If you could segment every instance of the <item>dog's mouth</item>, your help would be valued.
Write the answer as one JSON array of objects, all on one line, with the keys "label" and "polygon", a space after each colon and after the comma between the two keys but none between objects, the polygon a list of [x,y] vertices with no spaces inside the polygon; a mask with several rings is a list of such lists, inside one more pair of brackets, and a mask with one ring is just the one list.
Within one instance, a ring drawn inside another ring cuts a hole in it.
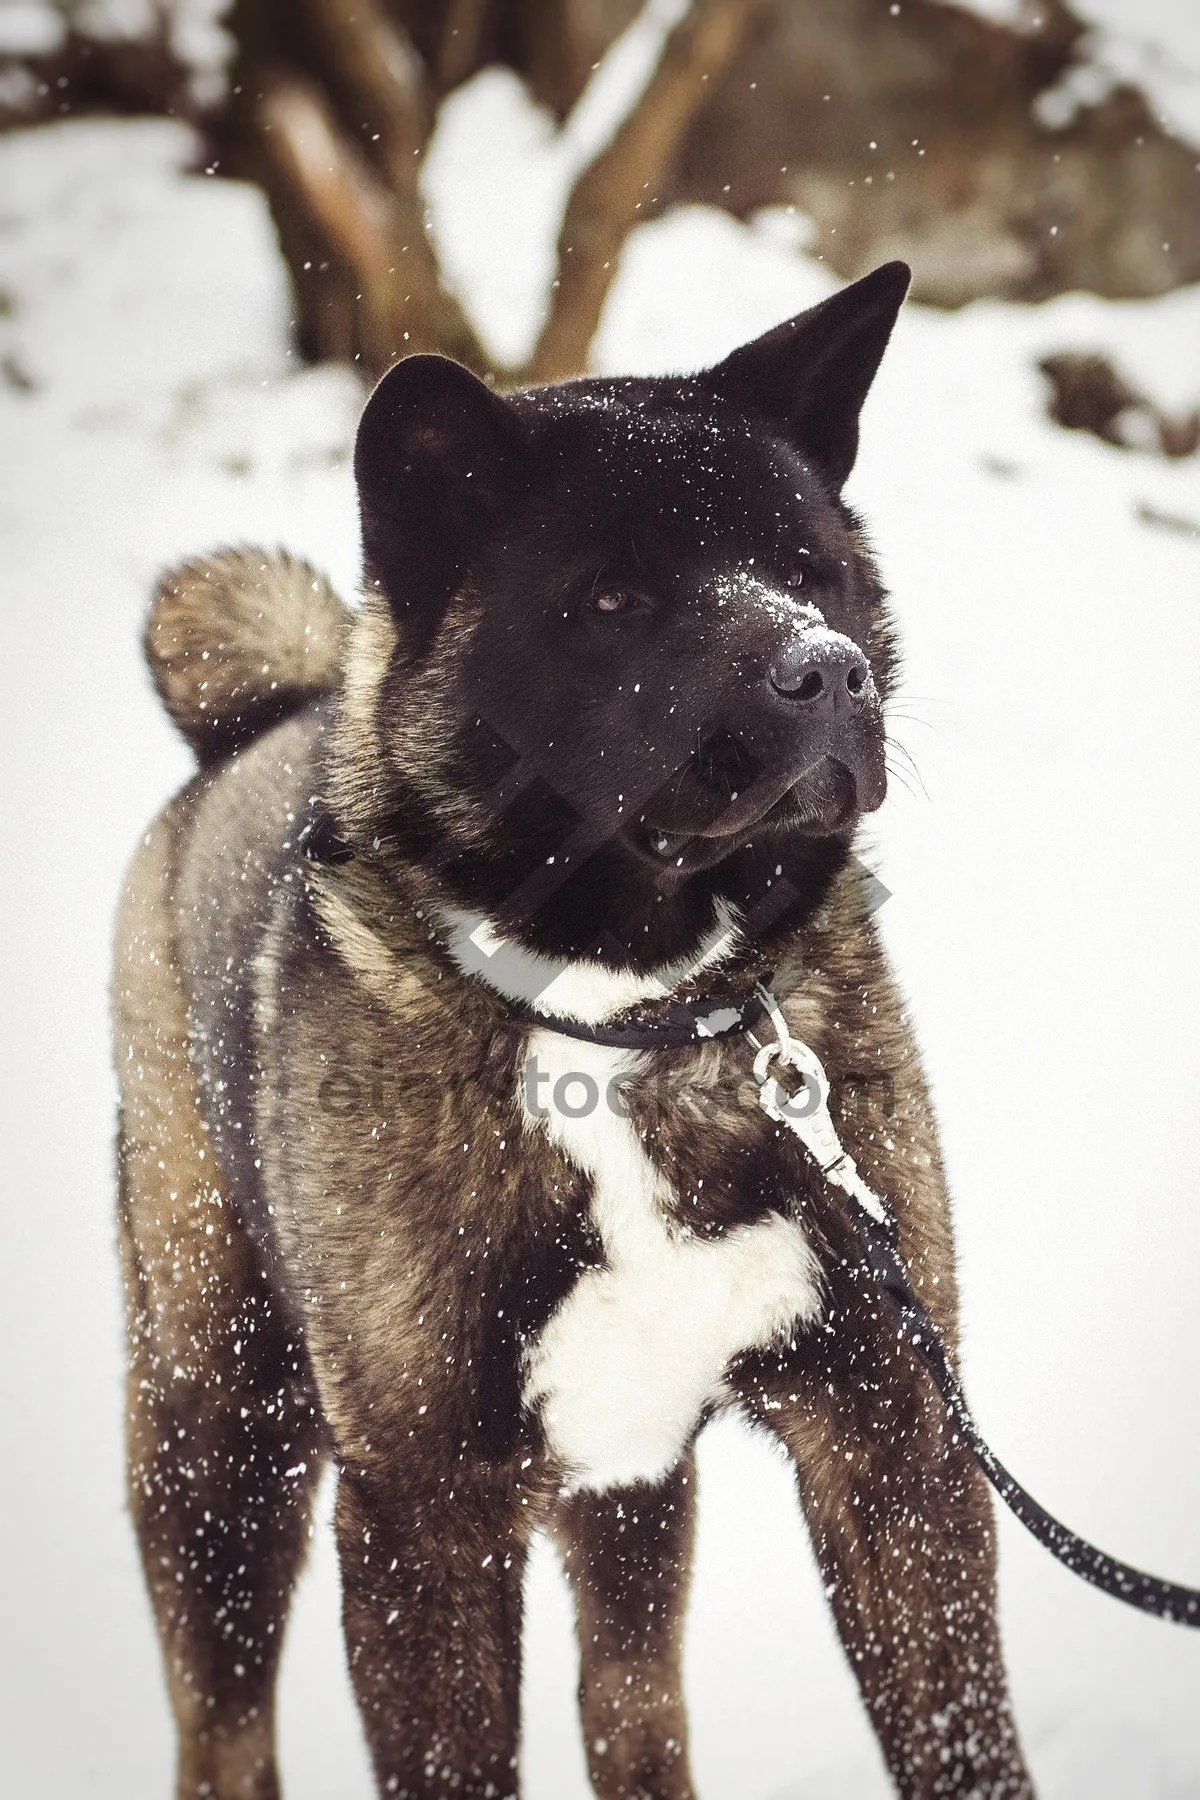
[{"label": "dog's mouth", "polygon": [[683,830],[659,824],[644,812],[626,832],[629,840],[642,857],[684,875],[715,865],[745,844],[777,836],[826,837],[849,834],[863,813],[875,810],[885,797],[886,779],[882,756],[866,758],[856,770],[825,754],[794,779],[756,783],[746,795],[735,794],[715,819]]}]

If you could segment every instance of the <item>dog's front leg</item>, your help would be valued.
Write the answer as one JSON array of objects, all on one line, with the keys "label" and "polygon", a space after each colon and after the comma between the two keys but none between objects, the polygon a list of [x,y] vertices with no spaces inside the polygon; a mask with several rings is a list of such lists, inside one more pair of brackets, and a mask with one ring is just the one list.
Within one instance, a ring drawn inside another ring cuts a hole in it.
[{"label": "dog's front leg", "polygon": [[953,1433],[923,1372],[893,1347],[885,1355],[883,1380],[785,1365],[744,1371],[739,1385],[749,1408],[781,1437],[797,1466],[801,1498],[836,1623],[897,1790],[908,1800],[1027,1800],[1033,1793],[1011,1714],[996,1617],[994,1528],[985,1480]]},{"label": "dog's front leg", "polygon": [[512,1473],[473,1460],[431,1456],[426,1446],[398,1471],[342,1469],[336,1519],[343,1588],[343,1618],[349,1663],[380,1794],[426,1800],[511,1800],[517,1793],[522,1578],[535,1501],[523,1508]]},{"label": "dog's front leg", "polygon": [[681,1676],[682,1630],[689,1583],[695,1508],[695,1467],[689,1455],[661,1485],[614,1489],[601,1494],[582,1492],[562,1502],[551,1524],[575,1598],[581,1655],[580,1711],[592,1784],[600,1800],[692,1800]]}]

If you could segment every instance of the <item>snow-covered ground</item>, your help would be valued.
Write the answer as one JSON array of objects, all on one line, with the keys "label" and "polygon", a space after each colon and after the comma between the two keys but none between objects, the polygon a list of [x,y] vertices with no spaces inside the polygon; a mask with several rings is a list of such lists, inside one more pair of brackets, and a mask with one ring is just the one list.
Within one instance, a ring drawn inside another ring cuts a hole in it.
[{"label": "snow-covered ground", "polygon": [[[1200,1212],[1194,1125],[1200,1070],[1200,691],[1200,460],[1169,466],[1047,425],[1035,359],[1045,348],[1105,347],[1166,405],[1200,401],[1200,290],[1144,305],[1070,297],[1036,310],[980,304],[955,317],[906,312],[868,408],[852,496],[869,517],[906,635],[908,680],[893,723],[920,776],[895,788],[873,830],[871,853],[893,895],[881,916],[927,1049],[958,1206],[969,1384],[984,1431],[1036,1495],[1116,1554],[1200,1585],[1200,1351],[1195,1328]],[[8,670],[2,715],[9,869],[0,900],[8,995],[3,1042],[4,1212],[1,1738],[10,1792],[143,1800],[168,1792],[171,1745],[154,1644],[122,1502],[120,1325],[112,1219],[112,1099],[104,1015],[108,935],[122,864],[149,815],[186,773],[189,760],[151,695],[136,644],[148,586],[163,561],[238,538],[289,544],[352,586],[357,558],[348,451],[360,394],[349,371],[300,368],[288,352],[288,288],[257,193],[183,172],[190,140],[171,124],[64,125],[0,143],[0,547]],[[783,1465],[764,1444],[725,1424],[703,1440],[700,1550],[687,1651],[695,1768],[705,1800],[870,1800],[888,1790],[822,1601]],[[1001,1521],[1004,1620],[1019,1713],[1044,1800],[1183,1800],[1200,1792],[1200,1637],[1124,1609],[1068,1576],[1006,1518]],[[629,247],[596,350],[603,370],[693,367],[830,290],[829,273],[788,246],[786,217],[747,228],[697,208],[644,228]],[[546,135],[511,84],[494,75],[454,105],[429,173],[436,228],[495,341],[518,347],[537,323],[537,244],[552,240],[554,179],[537,177]],[[363,1800],[370,1789],[338,1640],[336,1570],[326,1526],[318,1530],[286,1650],[280,1731],[288,1800]],[[525,1765],[528,1800],[583,1800],[569,1612],[553,1560],[539,1555],[530,1578]]]}]

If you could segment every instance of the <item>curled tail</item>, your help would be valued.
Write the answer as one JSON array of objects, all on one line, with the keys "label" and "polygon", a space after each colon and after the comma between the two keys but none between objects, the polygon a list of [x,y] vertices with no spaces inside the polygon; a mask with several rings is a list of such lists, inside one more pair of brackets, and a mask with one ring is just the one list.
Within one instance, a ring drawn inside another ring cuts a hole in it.
[{"label": "curled tail", "polygon": [[202,765],[211,764],[336,685],[349,613],[326,579],[309,565],[284,553],[241,547],[189,562],[163,575],[153,599],[144,642],[151,673],[169,715],[196,752]]}]

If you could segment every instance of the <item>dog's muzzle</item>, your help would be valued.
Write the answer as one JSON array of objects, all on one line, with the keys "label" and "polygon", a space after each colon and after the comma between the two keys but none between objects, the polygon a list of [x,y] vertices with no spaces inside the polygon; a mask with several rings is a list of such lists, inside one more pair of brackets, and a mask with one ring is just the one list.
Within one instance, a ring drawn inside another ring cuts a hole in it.
[{"label": "dog's muzzle", "polygon": [[794,803],[785,808],[794,827],[816,830],[840,828],[854,814],[876,810],[886,793],[882,708],[868,659],[854,640],[821,624],[793,634],[775,654],[761,675],[733,699],[730,719],[707,737],[696,757],[698,776],[714,802],[706,819],[694,818],[690,830],[703,837],[723,837],[746,832],[791,798]]}]

